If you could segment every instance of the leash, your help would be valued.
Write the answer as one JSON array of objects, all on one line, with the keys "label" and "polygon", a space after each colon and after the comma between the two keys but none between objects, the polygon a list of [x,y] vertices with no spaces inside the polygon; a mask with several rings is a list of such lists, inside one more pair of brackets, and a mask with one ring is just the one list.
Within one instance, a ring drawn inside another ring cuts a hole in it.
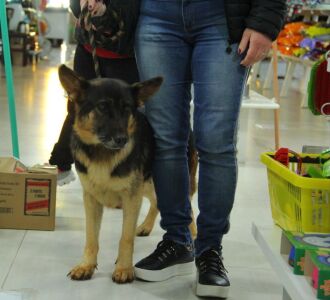
[{"label": "leash", "polygon": [[[101,74],[99,61],[98,57],[96,53],[96,49],[95,30],[93,29],[92,18],[92,12],[88,10],[87,4],[83,9],[81,13],[80,20],[80,24],[81,28],[85,28],[85,29],[88,33],[89,42],[91,46],[92,50],[92,56],[94,65],[95,73],[97,78],[102,78]],[[120,38],[120,37],[124,35],[124,24],[123,20],[121,20],[118,14],[112,9],[109,13],[110,13],[113,19],[118,25],[118,32],[107,39],[111,41],[111,43],[117,43]],[[110,16],[106,16],[104,17],[108,17]]]},{"label": "leash", "polygon": [[80,24],[81,28],[84,28],[88,33],[88,37],[92,50],[92,55],[94,66],[95,73],[97,78],[101,77],[99,62],[98,58],[96,54],[96,45],[94,32],[92,28],[92,15],[90,11],[88,9],[87,4],[83,9],[80,16]]}]

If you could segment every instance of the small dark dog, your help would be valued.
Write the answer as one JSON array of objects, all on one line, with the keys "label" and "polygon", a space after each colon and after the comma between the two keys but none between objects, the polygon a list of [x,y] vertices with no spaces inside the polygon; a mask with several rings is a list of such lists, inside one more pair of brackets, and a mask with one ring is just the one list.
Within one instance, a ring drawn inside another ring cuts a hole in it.
[{"label": "small dark dog", "polygon": [[[153,157],[154,143],[152,130],[144,115],[138,111],[138,107],[144,104],[160,87],[163,81],[160,76],[131,86],[120,80],[110,79],[96,79],[88,81],[81,78],[70,69],[63,65],[59,69],[59,78],[68,95],[70,101],[74,101],[74,112],[75,116],[71,146],[77,172],[83,187],[84,202],[86,218],[86,243],[82,262],[71,270],[68,275],[75,280],[85,280],[91,278],[97,265],[97,255],[99,247],[99,233],[104,206],[109,207],[123,206],[123,224],[116,266],[112,276],[113,280],[118,283],[131,282],[134,278],[134,272],[132,258],[137,221],[143,196],[151,200],[151,211],[155,207],[157,213],[155,192],[151,176],[151,169]],[[196,165],[189,168],[195,173],[191,176],[193,191],[195,188],[195,176],[197,164],[197,159],[189,159]],[[149,213],[147,219],[151,220],[153,226],[155,212]],[[144,224],[151,224],[145,220]]]}]

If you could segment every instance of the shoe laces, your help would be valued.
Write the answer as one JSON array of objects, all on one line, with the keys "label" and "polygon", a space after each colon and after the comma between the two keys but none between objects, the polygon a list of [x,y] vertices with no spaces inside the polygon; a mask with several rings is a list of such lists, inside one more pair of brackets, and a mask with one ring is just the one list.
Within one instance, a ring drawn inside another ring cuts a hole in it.
[{"label": "shoe laces", "polygon": [[172,241],[168,240],[164,240],[160,242],[159,242],[157,246],[157,247],[152,255],[162,262],[170,257],[174,257],[177,256],[176,244]]},{"label": "shoe laces", "polygon": [[210,249],[202,254],[202,256],[198,259],[198,263],[199,269],[200,274],[209,273],[210,273],[221,276],[228,272],[224,266],[223,261],[223,259],[221,255],[221,250]]}]

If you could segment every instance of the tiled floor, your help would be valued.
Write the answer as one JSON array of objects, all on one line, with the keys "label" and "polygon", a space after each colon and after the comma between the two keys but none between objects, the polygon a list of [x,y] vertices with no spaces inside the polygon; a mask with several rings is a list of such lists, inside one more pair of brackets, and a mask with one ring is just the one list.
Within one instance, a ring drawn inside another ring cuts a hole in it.
[{"label": "tiled floor", "polygon": [[[161,283],[148,283],[137,281],[131,284],[123,285],[114,284],[110,278],[114,265],[121,228],[121,210],[107,210],[102,225],[100,243],[99,268],[92,280],[84,282],[76,282],[69,280],[66,276],[71,267],[79,261],[84,243],[84,216],[80,183],[76,181],[69,185],[57,189],[57,224],[55,232],[0,230],[0,300],[17,299],[31,300],[126,299],[196,299],[193,290],[194,275],[172,279]],[[280,300],[282,291],[280,283],[263,256],[250,233],[252,221],[265,225],[272,225],[268,197],[266,171],[259,161],[259,156],[261,152],[273,149],[273,111],[263,111],[243,110],[241,116],[241,131],[247,133],[247,143],[238,150],[244,152],[245,163],[240,165],[239,179],[236,200],[231,219],[231,230],[224,240],[224,251],[225,263],[228,268],[232,286],[229,299],[242,300]],[[57,78],[57,67],[60,62],[72,63],[73,48],[53,49],[49,61],[42,61],[36,66],[23,67],[16,65],[14,69],[14,75],[21,160],[28,165],[46,162],[53,145],[56,140],[66,113],[66,100]],[[300,108],[300,95],[292,89],[290,99],[283,99],[281,113],[281,145],[300,151],[304,144],[315,145],[330,145],[330,129],[324,119],[312,116],[309,111]],[[0,156],[11,155],[11,143],[5,87],[4,71],[2,67],[0,83]],[[161,238],[162,231],[157,224],[150,237],[136,238],[134,261],[138,260],[150,252]],[[144,217],[147,211],[148,203],[144,203],[140,218]],[[197,211],[196,198],[193,207]]]}]

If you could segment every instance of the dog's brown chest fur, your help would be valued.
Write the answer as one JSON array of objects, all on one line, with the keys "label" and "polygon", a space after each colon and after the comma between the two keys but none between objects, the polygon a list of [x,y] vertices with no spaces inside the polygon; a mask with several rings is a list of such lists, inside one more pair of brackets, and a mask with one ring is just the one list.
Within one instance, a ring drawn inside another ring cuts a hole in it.
[{"label": "dog's brown chest fur", "polygon": [[123,194],[133,193],[136,188],[143,183],[143,175],[137,170],[133,170],[124,176],[120,176],[112,175],[113,172],[120,163],[127,158],[131,152],[133,147],[133,143],[129,143],[125,148],[115,153],[103,153],[102,157],[89,158],[84,151],[78,149],[73,153],[76,161],[77,160],[87,168],[86,172],[78,172],[82,184],[85,192],[89,193],[97,201],[101,204],[108,207],[116,207],[121,203]]}]

